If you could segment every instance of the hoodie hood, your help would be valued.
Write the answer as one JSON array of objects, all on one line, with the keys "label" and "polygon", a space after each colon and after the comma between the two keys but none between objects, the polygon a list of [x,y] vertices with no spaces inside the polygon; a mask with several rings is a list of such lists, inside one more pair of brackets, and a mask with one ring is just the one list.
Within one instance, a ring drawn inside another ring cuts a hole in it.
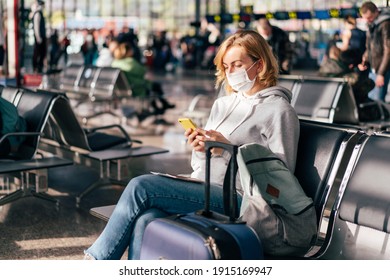
[{"label": "hoodie hood", "polygon": [[388,20],[390,20],[390,9],[384,9],[382,10],[381,10],[376,20],[370,24],[368,25],[370,33],[373,33],[376,27],[380,25],[382,23]]},{"label": "hoodie hood", "polygon": [[272,96],[276,96],[281,97],[285,99],[290,103],[291,103],[292,95],[291,91],[283,87],[279,86],[274,86],[260,91],[254,95],[249,97],[249,99],[251,98],[255,98],[260,100],[264,100],[268,97]]},{"label": "hoodie hood", "polygon": [[378,17],[374,22],[375,25],[378,25],[385,21],[390,20],[390,9],[382,9]]},{"label": "hoodie hood", "polygon": [[231,134],[244,122],[252,115],[257,105],[274,101],[281,98],[285,100],[289,103],[291,103],[292,95],[291,91],[283,87],[279,86],[275,86],[268,88],[264,89],[250,96],[246,95],[242,92],[238,92],[234,94],[234,97],[228,108],[223,116],[215,127],[216,131],[218,128],[235,109],[238,106],[244,104],[247,113],[244,116],[232,129],[228,134]]}]

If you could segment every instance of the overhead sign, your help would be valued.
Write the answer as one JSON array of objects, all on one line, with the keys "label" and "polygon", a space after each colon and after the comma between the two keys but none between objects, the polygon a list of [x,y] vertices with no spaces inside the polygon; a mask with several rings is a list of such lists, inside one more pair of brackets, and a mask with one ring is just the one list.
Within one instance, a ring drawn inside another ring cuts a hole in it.
[{"label": "overhead sign", "polygon": [[[250,22],[252,18],[255,20],[262,18],[281,20],[299,19],[301,20],[312,19],[327,20],[333,18],[343,18],[347,15],[351,15],[355,17],[359,17],[359,10],[356,6],[356,8],[329,9],[325,9],[310,11],[281,11],[269,12],[261,14],[242,13],[238,14],[233,14],[213,15],[207,15],[206,18],[208,22],[217,22],[230,23],[240,21]],[[245,10],[250,10],[249,8]]]}]

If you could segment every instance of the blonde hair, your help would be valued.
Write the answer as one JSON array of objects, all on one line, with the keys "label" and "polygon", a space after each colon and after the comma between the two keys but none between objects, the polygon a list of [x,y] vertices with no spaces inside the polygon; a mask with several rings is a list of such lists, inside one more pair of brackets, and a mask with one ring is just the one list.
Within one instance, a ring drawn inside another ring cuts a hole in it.
[{"label": "blonde hair", "polygon": [[[219,48],[214,60],[214,64],[216,67],[216,86],[217,88],[222,85],[226,78],[225,69],[223,63],[223,59],[227,51],[234,46],[240,46],[253,61],[261,61],[263,66],[261,70],[258,74],[257,79],[264,87],[276,86],[279,74],[279,67],[276,59],[272,52],[270,47],[263,37],[255,31],[251,30],[243,30],[237,32],[226,39]],[[225,82],[225,90],[228,92],[233,92],[233,89]]]}]

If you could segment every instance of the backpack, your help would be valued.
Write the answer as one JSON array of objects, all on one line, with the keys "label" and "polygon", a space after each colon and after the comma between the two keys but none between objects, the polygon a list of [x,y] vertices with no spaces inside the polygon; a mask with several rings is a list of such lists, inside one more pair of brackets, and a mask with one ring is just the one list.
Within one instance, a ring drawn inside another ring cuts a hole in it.
[{"label": "backpack", "polygon": [[[17,109],[13,104],[3,98],[0,98],[0,111],[2,124],[0,134],[0,138],[9,133],[18,132],[25,132],[27,128],[26,120],[19,115]],[[6,144],[0,146],[1,154],[9,154],[6,152],[17,151],[19,147],[23,142],[26,138],[23,136],[10,136],[6,138],[9,143],[10,151],[6,151]]]},{"label": "backpack", "polygon": [[297,179],[286,166],[274,153],[267,148],[255,143],[241,145],[238,150],[237,159],[238,168],[240,175],[241,185],[244,192],[240,210],[240,219],[244,221],[253,228],[263,242],[264,249],[267,254],[283,256],[284,255],[302,255],[309,249],[317,234],[317,219],[312,199],[306,195]]},{"label": "backpack", "polygon": [[237,157],[238,165],[240,172],[241,184],[245,194],[254,195],[261,195],[269,205],[280,207],[285,209],[287,213],[297,214],[313,203],[312,199],[307,196],[303,190],[294,174],[291,173],[282,160],[266,147],[255,143],[243,145],[239,148]]}]

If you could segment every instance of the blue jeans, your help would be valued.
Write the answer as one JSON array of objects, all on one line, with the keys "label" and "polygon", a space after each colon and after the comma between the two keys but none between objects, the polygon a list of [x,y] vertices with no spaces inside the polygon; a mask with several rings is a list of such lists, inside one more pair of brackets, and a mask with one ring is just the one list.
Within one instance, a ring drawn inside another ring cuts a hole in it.
[{"label": "blue jeans", "polygon": [[[177,180],[155,175],[142,175],[131,180],[122,194],[117,205],[105,228],[99,237],[85,253],[89,254],[96,259],[120,259],[129,246],[129,258],[138,260],[140,251],[143,232],[148,222],[154,218],[175,214],[193,212],[204,208],[204,188],[203,184]],[[210,209],[223,214],[223,194],[221,186],[211,186]],[[240,208],[241,200],[241,196],[238,196],[238,205]]]},{"label": "blue jeans", "polygon": [[[368,93],[368,97],[374,100],[380,100],[385,102],[386,98],[386,94],[387,94],[390,77],[390,71],[387,71],[387,72],[384,77],[385,77],[384,86],[379,88],[377,86]],[[373,80],[375,83],[376,77],[377,76],[374,72],[370,71],[369,76],[369,78]]]}]

